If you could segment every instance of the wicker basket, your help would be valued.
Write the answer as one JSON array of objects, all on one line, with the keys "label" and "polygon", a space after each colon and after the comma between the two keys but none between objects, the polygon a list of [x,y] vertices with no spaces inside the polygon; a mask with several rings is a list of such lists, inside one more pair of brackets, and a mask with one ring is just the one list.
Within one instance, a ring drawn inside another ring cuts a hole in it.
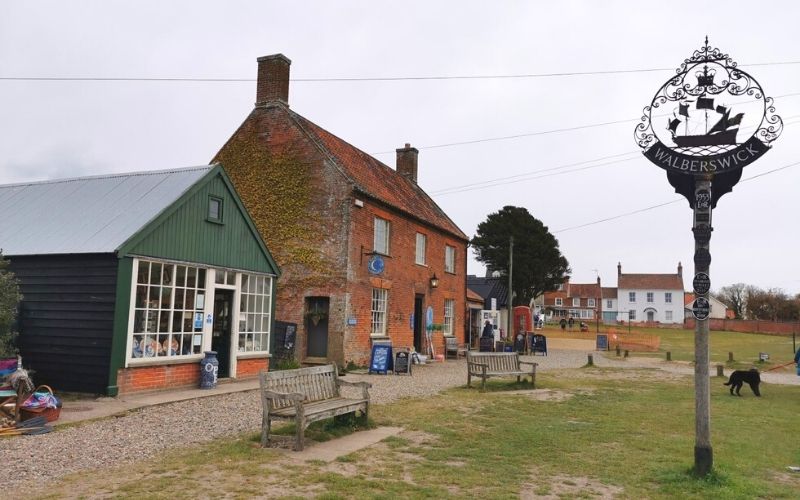
[{"label": "wicker basket", "polygon": [[[52,422],[59,419],[61,408],[61,402],[59,401],[57,408],[26,408],[22,407],[20,408],[21,414],[21,420],[23,421],[40,416],[44,416],[47,422]],[[34,392],[43,392],[42,389],[47,390],[50,394],[54,394],[53,389],[46,385],[41,385],[36,388]]]}]

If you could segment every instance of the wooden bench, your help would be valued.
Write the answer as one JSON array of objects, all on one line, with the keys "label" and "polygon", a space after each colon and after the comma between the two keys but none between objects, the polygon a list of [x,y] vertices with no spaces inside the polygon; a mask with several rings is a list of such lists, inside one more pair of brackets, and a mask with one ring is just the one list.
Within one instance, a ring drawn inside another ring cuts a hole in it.
[{"label": "wooden bench", "polygon": [[[531,386],[535,388],[535,379],[537,363],[521,361],[519,353],[495,352],[478,352],[470,351],[467,353],[468,387],[471,387],[471,378],[474,376],[482,379],[482,390],[485,390],[486,379],[491,377],[516,376],[518,383],[523,376],[531,376]],[[523,370],[521,365],[529,365],[531,369]]]},{"label": "wooden bench", "polygon": [[468,350],[466,344],[458,344],[456,337],[445,337],[445,359],[451,356],[457,359],[460,356],[465,356]]},{"label": "wooden bench", "polygon": [[[260,377],[261,396],[263,409],[261,446],[266,447],[269,441],[271,424],[271,420],[293,420],[296,425],[296,441],[294,449],[299,452],[304,446],[304,432],[310,423],[361,410],[365,419],[368,417],[370,384],[366,382],[350,382],[339,379],[336,364],[322,366],[270,372],[262,371]],[[340,386],[360,387],[362,391],[360,398],[345,398],[340,395]]]}]

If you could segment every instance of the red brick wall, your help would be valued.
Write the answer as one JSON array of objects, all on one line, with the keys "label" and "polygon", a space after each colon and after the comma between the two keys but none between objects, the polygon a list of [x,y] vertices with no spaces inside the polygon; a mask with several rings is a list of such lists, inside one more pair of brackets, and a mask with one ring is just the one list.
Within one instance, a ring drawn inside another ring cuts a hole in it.
[{"label": "red brick wall", "polygon": [[[453,322],[453,332],[459,343],[465,342],[464,312],[466,308],[466,243],[415,220],[406,217],[366,198],[360,198],[364,203],[364,207],[351,207],[350,281],[348,285],[349,301],[348,316],[356,319],[356,325],[347,327],[345,338],[345,348],[346,360],[361,364],[368,363],[371,346],[371,304],[373,287],[388,289],[387,333],[395,347],[413,347],[413,328],[411,322],[416,294],[424,295],[423,311],[430,305],[434,312],[434,323],[440,324],[444,322],[444,299],[454,299]],[[368,272],[367,265],[369,256],[362,253],[373,251],[374,221],[375,216],[390,221],[390,255],[384,258],[385,268],[381,275],[373,275]],[[427,236],[425,266],[415,264],[417,231]],[[444,272],[445,244],[456,248],[455,264],[455,274]],[[433,341],[436,352],[443,353],[444,339],[442,332],[433,332]],[[429,288],[430,279],[434,272],[439,279],[439,286],[435,289]]]},{"label": "red brick wall", "polygon": [[[125,368],[118,370],[119,394],[146,391],[193,387],[199,387],[200,379],[200,362],[191,362],[178,364],[140,367]],[[256,377],[259,371],[268,369],[269,360],[265,358],[256,358],[252,359],[242,359],[237,361],[237,378],[251,378]]]},{"label": "red brick wall", "polygon": [[[790,335],[793,333],[800,333],[800,323],[796,322],[779,322],[756,320],[711,319],[709,319],[709,329],[716,331],[729,331],[747,333],[758,333],[782,335]],[[695,329],[695,322],[694,318],[686,318],[684,325],[686,329]]]}]

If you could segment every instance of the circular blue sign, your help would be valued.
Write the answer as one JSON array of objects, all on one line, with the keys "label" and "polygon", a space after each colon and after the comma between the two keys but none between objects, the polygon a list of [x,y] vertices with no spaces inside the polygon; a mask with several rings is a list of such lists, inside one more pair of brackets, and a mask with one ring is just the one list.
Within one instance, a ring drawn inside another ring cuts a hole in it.
[{"label": "circular blue sign", "polygon": [[369,259],[368,266],[368,271],[373,274],[381,274],[384,269],[384,262],[383,258],[379,255],[374,255]]}]

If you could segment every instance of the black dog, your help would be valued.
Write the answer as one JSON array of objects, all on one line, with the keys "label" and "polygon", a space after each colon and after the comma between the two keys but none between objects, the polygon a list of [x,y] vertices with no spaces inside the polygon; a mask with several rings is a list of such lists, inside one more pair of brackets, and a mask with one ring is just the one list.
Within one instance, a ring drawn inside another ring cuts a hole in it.
[{"label": "black dog", "polygon": [[740,391],[744,383],[748,384],[756,396],[760,397],[759,385],[761,381],[759,373],[757,369],[754,368],[747,371],[743,370],[737,370],[732,372],[728,382],[723,385],[730,386],[730,394],[734,395],[734,388],[736,391],[736,395],[741,396]]}]

